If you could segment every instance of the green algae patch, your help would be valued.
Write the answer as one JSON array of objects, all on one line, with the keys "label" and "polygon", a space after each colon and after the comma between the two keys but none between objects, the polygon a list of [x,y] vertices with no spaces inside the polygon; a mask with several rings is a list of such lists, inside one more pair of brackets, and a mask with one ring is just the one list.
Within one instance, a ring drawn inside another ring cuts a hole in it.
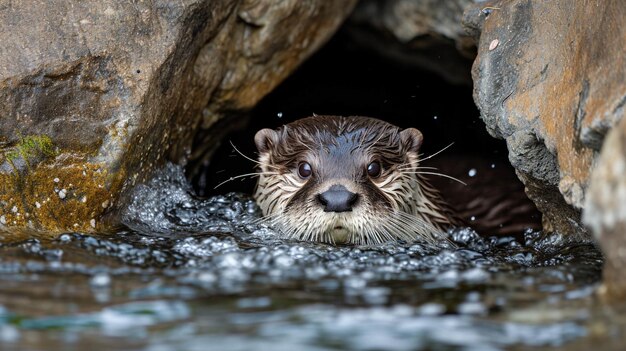
[{"label": "green algae patch", "polygon": [[16,174],[9,172],[0,172],[0,226],[9,230],[13,228],[30,228],[35,230],[48,232],[52,234],[70,231],[93,232],[100,225],[99,220],[104,212],[112,205],[113,198],[110,192],[110,178],[105,166],[86,162],[79,158],[65,155],[59,155],[53,160],[48,160],[29,166],[27,171]]},{"label": "green algae patch", "polygon": [[24,166],[29,170],[33,165],[33,163],[36,164],[56,154],[53,143],[50,137],[46,135],[31,135],[24,137],[20,136],[19,141],[16,145],[3,153],[4,159],[11,167],[16,177],[19,177],[20,173],[20,165],[17,160],[23,160]]},{"label": "green algae patch", "polygon": [[21,137],[20,140],[13,150],[9,151],[5,156],[7,160],[13,160],[20,156],[24,159],[28,159],[32,157],[43,156],[52,156],[55,154],[52,140],[46,135],[30,135],[25,137]]}]

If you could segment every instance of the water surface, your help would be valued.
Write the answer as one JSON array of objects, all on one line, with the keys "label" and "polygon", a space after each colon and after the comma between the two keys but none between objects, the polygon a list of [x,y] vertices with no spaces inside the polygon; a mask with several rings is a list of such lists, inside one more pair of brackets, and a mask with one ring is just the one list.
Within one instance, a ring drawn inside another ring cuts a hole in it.
[{"label": "water surface", "polygon": [[235,193],[203,200],[195,199],[180,169],[170,165],[160,176],[139,188],[124,218],[128,228],[114,234],[95,237],[71,232],[54,239],[38,238],[11,241],[7,235],[0,246],[0,341],[2,350],[254,350],[538,350],[549,349],[582,350],[591,345],[599,349],[618,349],[625,324],[617,307],[604,307],[594,295],[601,275],[602,256],[591,241],[572,241],[559,236],[527,231],[522,240],[509,237],[481,237],[469,228],[449,232],[451,243],[436,247],[421,243],[392,242],[378,247],[333,246],[282,240],[271,229],[258,224],[259,210],[250,198]]}]

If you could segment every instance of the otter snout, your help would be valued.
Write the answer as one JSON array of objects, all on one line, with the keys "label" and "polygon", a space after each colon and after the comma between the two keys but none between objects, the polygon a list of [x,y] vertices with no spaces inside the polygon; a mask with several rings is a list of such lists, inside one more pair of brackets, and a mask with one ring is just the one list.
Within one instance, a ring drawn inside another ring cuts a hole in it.
[{"label": "otter snout", "polygon": [[343,212],[352,211],[352,208],[358,199],[358,195],[349,191],[342,185],[332,185],[328,190],[322,193],[317,195],[318,200],[324,208],[324,212]]}]

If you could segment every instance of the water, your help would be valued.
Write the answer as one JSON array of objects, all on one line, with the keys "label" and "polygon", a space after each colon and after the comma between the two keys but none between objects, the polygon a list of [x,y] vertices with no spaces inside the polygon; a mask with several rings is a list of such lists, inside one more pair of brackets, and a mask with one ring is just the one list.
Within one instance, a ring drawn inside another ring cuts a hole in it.
[{"label": "water", "polygon": [[449,232],[452,243],[436,247],[418,243],[391,243],[378,247],[342,247],[280,240],[271,229],[255,224],[260,212],[251,199],[235,193],[200,201],[193,196],[179,168],[170,165],[158,178],[136,190],[133,203],[123,217],[128,229],[96,238],[78,233],[67,233],[56,239],[36,238],[2,241],[0,248],[0,349],[5,350],[252,350],[503,350],[584,349],[591,344],[597,349],[619,348],[626,323],[620,318],[619,308],[601,305],[594,293],[601,275],[602,256],[592,242],[570,241],[558,235],[549,236],[528,230],[521,241],[510,238],[481,238],[469,228]]}]

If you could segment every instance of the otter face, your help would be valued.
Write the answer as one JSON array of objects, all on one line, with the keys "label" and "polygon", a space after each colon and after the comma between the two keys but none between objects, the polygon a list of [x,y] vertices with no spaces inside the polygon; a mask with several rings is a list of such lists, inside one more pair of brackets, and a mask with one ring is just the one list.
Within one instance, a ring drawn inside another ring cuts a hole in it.
[{"label": "otter face", "polygon": [[424,194],[417,171],[419,148],[422,142],[422,135],[416,128],[402,129],[385,122],[367,117],[350,117],[316,116],[299,120],[275,130],[267,129],[259,130],[254,139],[259,152],[260,175],[254,197],[262,210],[268,224],[287,237],[302,240],[333,243],[374,244],[396,239],[411,241],[421,238],[430,239],[442,230],[428,211],[429,198]]}]

